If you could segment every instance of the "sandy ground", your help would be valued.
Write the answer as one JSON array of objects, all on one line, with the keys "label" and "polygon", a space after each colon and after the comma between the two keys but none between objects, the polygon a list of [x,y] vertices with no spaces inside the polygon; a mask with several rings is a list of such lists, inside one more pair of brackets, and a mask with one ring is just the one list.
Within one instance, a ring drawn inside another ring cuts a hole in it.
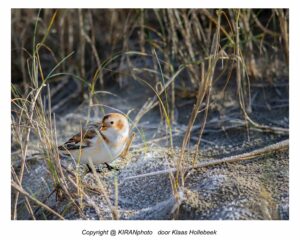
[{"label": "sandy ground", "polygon": [[[113,164],[121,169],[117,172],[105,169],[97,175],[109,195],[112,203],[116,201],[115,188],[118,192],[117,198],[119,215],[120,219],[244,219],[289,219],[288,156],[288,151],[278,152],[254,159],[236,163],[218,165],[189,171],[185,182],[185,186],[179,194],[180,199],[175,199],[172,190],[172,185],[169,174],[164,174],[126,179],[146,173],[151,173],[170,168],[175,164],[169,154],[169,150],[165,148],[153,148],[152,151],[133,154],[131,153],[127,160],[118,160]],[[37,161],[31,164],[25,176],[26,189],[33,193],[39,199],[46,199],[48,194],[52,191],[53,187],[50,175],[43,161]],[[102,194],[94,191],[87,191],[91,199],[99,208],[98,213],[92,205],[87,204],[84,209],[85,216],[89,219],[112,219],[111,212]],[[47,200],[47,204],[60,211],[66,210],[68,203],[67,199],[57,202],[54,194]],[[82,181],[91,188],[100,189],[92,173],[82,173]],[[66,217],[70,219],[81,218],[72,208],[66,211]],[[47,212],[40,211],[37,215],[41,218],[52,218],[52,216],[46,216]],[[216,151],[204,153],[208,156],[216,155]],[[28,217],[27,211],[23,208],[23,219]],[[175,212],[174,207],[179,203],[179,208]]]}]

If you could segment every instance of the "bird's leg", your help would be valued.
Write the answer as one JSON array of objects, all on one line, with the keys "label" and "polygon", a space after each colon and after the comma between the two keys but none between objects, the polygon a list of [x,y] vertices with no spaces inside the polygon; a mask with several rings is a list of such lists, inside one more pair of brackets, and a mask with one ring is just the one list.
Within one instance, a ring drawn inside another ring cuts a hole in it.
[{"label": "bird's leg", "polygon": [[105,162],[105,164],[108,170],[111,171],[112,170],[119,171],[119,169],[110,165],[109,164]]},{"label": "bird's leg", "polygon": [[[86,164],[88,169],[88,173],[93,173],[92,168],[88,165],[90,164]],[[95,169],[97,173],[101,173],[101,170],[98,168]]]},{"label": "bird's leg", "polygon": [[86,164],[86,165],[88,169],[88,173],[92,173],[92,168],[88,165],[90,164]]}]

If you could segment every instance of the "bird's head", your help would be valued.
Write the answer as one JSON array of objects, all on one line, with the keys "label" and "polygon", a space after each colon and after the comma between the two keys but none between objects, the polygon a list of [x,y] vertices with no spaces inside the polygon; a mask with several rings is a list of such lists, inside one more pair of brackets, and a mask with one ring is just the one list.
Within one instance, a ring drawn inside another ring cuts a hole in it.
[{"label": "bird's head", "polygon": [[103,131],[107,131],[113,133],[125,135],[128,135],[129,133],[129,124],[126,116],[122,114],[118,113],[111,113],[106,115],[105,115],[102,120],[102,125],[100,130]]}]

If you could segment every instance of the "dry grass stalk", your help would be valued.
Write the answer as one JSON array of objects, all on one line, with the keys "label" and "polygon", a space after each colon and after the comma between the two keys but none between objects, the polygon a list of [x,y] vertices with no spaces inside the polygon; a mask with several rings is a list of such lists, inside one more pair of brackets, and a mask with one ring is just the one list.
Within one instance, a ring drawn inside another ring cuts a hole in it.
[{"label": "dry grass stalk", "polygon": [[[240,106],[246,122],[246,126],[248,130],[248,123],[249,123],[253,126],[267,132],[272,132],[281,134],[285,134],[289,132],[289,130],[284,128],[267,126],[262,124],[257,123],[251,119],[247,112],[245,104],[243,87],[243,83],[241,75],[243,70],[241,66],[242,60],[243,62],[243,57],[241,53],[240,46],[240,39],[239,28],[240,30],[239,23],[239,16],[240,12],[238,12],[236,16],[236,23],[235,27],[236,33],[236,44],[235,42],[236,50],[236,77],[238,93],[239,100]],[[245,66],[243,63],[243,67]]]},{"label": "dry grass stalk", "polygon": [[281,35],[283,39],[283,43],[285,58],[287,64],[289,64],[289,42],[288,25],[287,15],[284,11],[284,9],[279,9],[276,11],[279,17],[279,21],[280,25]]},{"label": "dry grass stalk", "polygon": [[131,146],[133,140],[135,136],[135,133],[133,132],[130,137],[128,141],[124,150],[121,155],[122,158],[126,158],[127,155]]},{"label": "dry grass stalk", "polygon": [[[216,33],[215,33],[212,47],[211,48],[211,55],[209,59],[207,72],[206,76],[202,72],[201,76],[205,76],[201,81],[199,86],[195,104],[192,111],[189,121],[188,126],[183,139],[180,155],[177,162],[177,169],[178,169],[176,177],[177,185],[184,186],[184,175],[185,175],[183,167],[184,155],[188,142],[190,138],[191,130],[193,126],[204,98],[207,95],[212,83],[215,67],[218,60],[218,56],[217,54],[219,41],[220,27],[220,12],[218,15],[218,21]],[[203,70],[205,67],[200,68]]]},{"label": "dry grass stalk", "polygon": [[[26,128],[25,131],[26,131],[25,135],[25,139],[24,143],[22,142],[21,146],[22,154],[21,167],[20,172],[18,178],[19,178],[19,182],[22,184],[24,173],[24,172],[26,161],[28,147],[29,139],[31,131],[32,128]],[[39,88],[38,88],[32,100],[29,112],[26,112],[26,115],[30,115],[29,116],[28,120],[30,125],[32,125],[34,111],[38,97],[42,89],[42,87],[41,87]],[[17,219],[17,208],[19,196],[19,190],[16,194],[15,198],[13,215],[13,219]]]},{"label": "dry grass stalk", "polygon": [[107,201],[108,206],[111,211],[112,215],[112,217],[114,220],[118,220],[119,219],[119,215],[117,207],[113,206],[107,193],[107,192],[104,187],[98,175],[97,175],[95,167],[93,163],[91,161],[89,164],[92,170],[92,172],[96,181],[98,187],[100,191],[103,195],[105,199],[106,203]]}]

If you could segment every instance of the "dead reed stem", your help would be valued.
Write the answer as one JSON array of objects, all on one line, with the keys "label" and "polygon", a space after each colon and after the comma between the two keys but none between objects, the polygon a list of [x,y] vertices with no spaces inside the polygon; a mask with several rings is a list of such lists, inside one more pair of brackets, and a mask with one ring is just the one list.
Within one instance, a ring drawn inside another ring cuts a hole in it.
[{"label": "dead reed stem", "polygon": [[51,213],[59,218],[59,219],[64,220],[64,217],[62,216],[58,213],[43,203],[33,197],[23,189],[23,188],[13,181],[11,181],[11,186],[18,192],[22,194],[30,199],[37,204]]},{"label": "dead reed stem", "polygon": [[[26,208],[27,206],[28,211],[31,216],[33,220],[36,220],[36,218],[31,206],[27,196],[23,196],[25,197]],[[21,184],[15,171],[13,167],[11,167],[13,177],[19,186],[21,186]]]},{"label": "dead reed stem", "polygon": [[[282,151],[288,149],[289,145],[289,140],[283,140],[283,141],[255,150],[241,154],[236,155],[228,157],[212,159],[202,161],[194,166],[189,166],[185,168],[185,171],[188,171],[194,169],[207,167],[224,163],[231,163],[254,159],[254,158],[262,156],[269,154],[273,152]],[[138,175],[124,178],[120,184],[122,184],[124,181],[137,179],[143,177],[153,176],[157,175],[174,173],[178,171],[178,169],[176,168],[169,168],[171,169],[167,169]]]}]

